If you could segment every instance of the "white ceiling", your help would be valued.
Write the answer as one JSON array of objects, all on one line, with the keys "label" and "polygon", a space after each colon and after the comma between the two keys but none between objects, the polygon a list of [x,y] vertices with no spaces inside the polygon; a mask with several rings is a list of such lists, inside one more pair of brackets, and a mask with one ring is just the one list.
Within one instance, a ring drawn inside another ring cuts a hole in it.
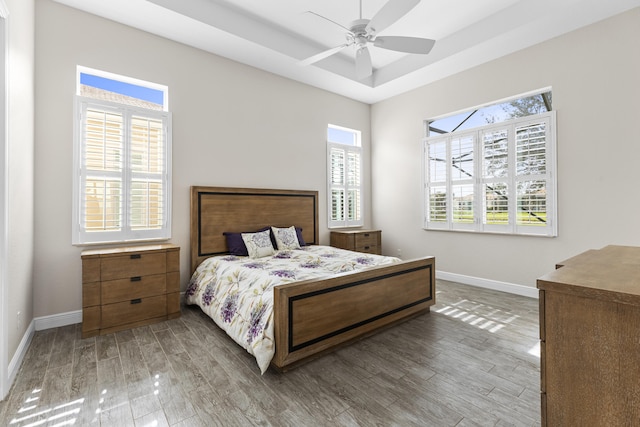
[{"label": "white ceiling", "polygon": [[362,3],[362,18],[371,19],[389,0],[108,0],[54,0],[60,3],[286,77],[368,103],[374,103],[480,64],[639,6],[640,0],[423,0],[406,15],[383,31],[379,35],[409,36],[436,39],[436,44],[429,55],[404,54],[369,46],[375,73],[369,78],[359,82],[355,74],[354,53],[350,48],[310,66],[299,66],[298,61],[345,42],[344,29],[307,11],[312,11],[348,28],[353,20],[360,18],[360,3]]}]

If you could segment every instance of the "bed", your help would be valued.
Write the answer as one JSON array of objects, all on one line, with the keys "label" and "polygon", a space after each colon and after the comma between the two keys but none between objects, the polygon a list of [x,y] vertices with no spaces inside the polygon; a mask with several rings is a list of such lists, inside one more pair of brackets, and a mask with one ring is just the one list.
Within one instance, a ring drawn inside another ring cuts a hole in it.
[{"label": "bed", "polygon": [[[264,345],[272,347],[272,356],[256,358],[262,372],[269,366],[281,371],[285,371],[329,351],[384,328],[428,311],[435,302],[435,257],[426,257],[408,261],[340,250],[319,245],[318,195],[316,191],[281,190],[193,186],[191,190],[191,205],[190,244],[192,278],[186,292],[187,304],[197,303],[211,318],[206,307],[199,303],[206,291],[209,298],[215,293],[205,288],[216,273],[226,278],[258,274],[268,259],[275,258],[276,268],[287,271],[279,263],[290,257],[300,266],[311,263],[335,264],[336,251],[342,251],[346,257],[330,276],[313,273],[308,276],[293,275],[277,282],[267,290],[261,283],[252,292],[264,291],[264,305],[269,305],[270,313],[263,313],[263,301],[259,300],[260,310],[253,309],[251,318],[257,310],[264,321],[257,332],[272,330],[272,342]],[[298,238],[308,246],[286,251],[274,251],[274,255],[253,259],[229,255],[227,241],[229,232],[255,232],[276,227],[273,231],[286,229],[295,226]],[[256,324],[248,325],[250,338],[256,334]],[[228,300],[220,301],[220,309],[225,308]],[[231,337],[253,354],[238,338]],[[229,324],[237,321],[228,317]],[[222,327],[220,320],[212,319]]]}]

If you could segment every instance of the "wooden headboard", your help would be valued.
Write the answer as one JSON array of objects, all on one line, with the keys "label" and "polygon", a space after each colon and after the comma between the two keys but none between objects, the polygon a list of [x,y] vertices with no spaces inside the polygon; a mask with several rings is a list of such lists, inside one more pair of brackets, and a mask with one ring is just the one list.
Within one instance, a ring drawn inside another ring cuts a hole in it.
[{"label": "wooden headboard", "polygon": [[302,234],[306,244],[318,244],[318,191],[281,190],[192,186],[191,193],[190,237],[191,247],[191,274],[206,257],[228,253],[224,232],[251,232],[267,226],[284,227],[294,226],[302,228]]}]

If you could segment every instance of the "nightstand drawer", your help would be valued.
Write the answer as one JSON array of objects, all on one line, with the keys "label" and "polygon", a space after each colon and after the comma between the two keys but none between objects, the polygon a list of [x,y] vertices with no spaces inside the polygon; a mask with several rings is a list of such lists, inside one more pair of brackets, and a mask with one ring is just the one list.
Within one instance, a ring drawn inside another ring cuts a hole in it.
[{"label": "nightstand drawer", "polygon": [[377,245],[369,245],[371,246],[367,246],[357,247],[356,246],[355,251],[360,252],[374,254],[378,254],[380,253],[379,248]]},{"label": "nightstand drawer", "polygon": [[102,322],[101,327],[103,329],[109,328],[115,326],[127,324],[149,319],[166,316],[166,295],[160,295],[146,298],[139,298],[128,301],[113,304],[103,305],[101,318]]},{"label": "nightstand drawer", "polygon": [[354,235],[355,239],[355,248],[359,248],[367,246],[378,246],[378,241],[379,233],[375,232],[364,232],[362,233],[358,233]]},{"label": "nightstand drawer", "polygon": [[158,274],[149,276],[137,276],[129,278],[103,282],[101,288],[101,300],[102,304],[109,304],[126,301],[137,298],[143,298],[151,296],[166,294],[166,274]]},{"label": "nightstand drawer", "polygon": [[104,281],[156,274],[162,274],[166,273],[166,254],[162,252],[160,253],[137,253],[120,256],[106,257],[101,260],[101,280]]}]

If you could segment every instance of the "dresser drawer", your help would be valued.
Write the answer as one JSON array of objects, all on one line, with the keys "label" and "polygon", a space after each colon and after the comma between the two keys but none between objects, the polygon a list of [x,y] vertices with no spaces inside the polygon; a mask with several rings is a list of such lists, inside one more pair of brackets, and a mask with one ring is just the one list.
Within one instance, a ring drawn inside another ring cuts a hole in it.
[{"label": "dresser drawer", "polygon": [[375,232],[364,232],[355,234],[355,248],[359,248],[367,246],[378,246],[378,239],[379,233]]},{"label": "dresser drawer", "polygon": [[128,278],[138,276],[145,276],[155,274],[162,274],[166,273],[166,255],[163,251],[159,253],[140,253],[121,256],[106,257],[101,260],[101,280],[105,281]]},{"label": "dresser drawer", "polygon": [[364,253],[375,254],[380,254],[380,250],[378,246],[376,245],[373,245],[369,246],[355,247],[355,251]]},{"label": "dresser drawer", "polygon": [[101,318],[102,322],[101,327],[103,329],[115,326],[138,322],[143,320],[166,316],[166,295],[159,295],[151,297],[136,299],[118,303],[103,305]]},{"label": "dresser drawer", "polygon": [[166,274],[158,274],[147,276],[139,276],[123,279],[102,282],[101,289],[101,300],[102,304],[110,304],[118,302],[129,301],[136,298],[143,298],[167,293],[166,292]]}]

